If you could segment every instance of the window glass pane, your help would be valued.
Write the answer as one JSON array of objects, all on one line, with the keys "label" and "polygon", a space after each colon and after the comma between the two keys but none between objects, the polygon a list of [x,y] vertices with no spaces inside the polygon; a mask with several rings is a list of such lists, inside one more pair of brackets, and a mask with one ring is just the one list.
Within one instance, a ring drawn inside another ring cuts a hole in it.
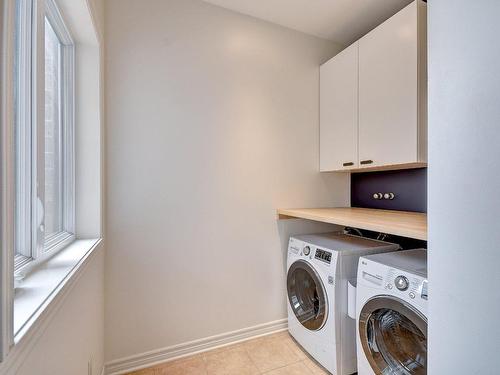
[{"label": "window glass pane", "polygon": [[63,206],[62,203],[62,132],[61,119],[60,60],[60,50],[61,44],[49,21],[46,18],[45,23],[45,147],[44,151],[45,155],[45,195],[44,210],[45,236],[48,237],[63,230],[62,213]]}]

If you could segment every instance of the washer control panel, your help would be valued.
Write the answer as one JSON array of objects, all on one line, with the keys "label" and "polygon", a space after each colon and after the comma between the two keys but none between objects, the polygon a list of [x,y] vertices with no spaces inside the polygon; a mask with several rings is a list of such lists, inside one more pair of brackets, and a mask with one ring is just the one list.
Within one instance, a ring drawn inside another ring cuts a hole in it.
[{"label": "washer control panel", "polygon": [[402,271],[394,269],[389,269],[385,279],[384,288],[388,290],[396,290],[407,296],[411,299],[419,298],[424,300],[428,300],[428,296],[427,287],[428,283],[426,279],[410,274],[404,273]]},{"label": "washer control panel", "polygon": [[313,243],[307,241],[303,241],[294,237],[290,237],[288,244],[288,262],[295,258],[300,258],[313,263],[318,267],[329,269],[333,268],[335,273],[335,265],[337,264],[338,252],[323,247],[319,247]]},{"label": "washer control panel", "polygon": [[333,251],[322,248],[320,248],[313,244],[308,242],[302,241],[293,237],[290,237],[288,251],[289,256],[293,256],[302,257],[315,262],[319,263],[324,266],[329,267],[336,262],[337,253]]}]

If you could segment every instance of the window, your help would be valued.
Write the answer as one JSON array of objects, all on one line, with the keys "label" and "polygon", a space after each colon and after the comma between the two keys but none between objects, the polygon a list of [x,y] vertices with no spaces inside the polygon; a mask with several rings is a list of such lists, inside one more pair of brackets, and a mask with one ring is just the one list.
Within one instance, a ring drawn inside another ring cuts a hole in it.
[{"label": "window", "polygon": [[[102,206],[101,183],[101,108],[100,61],[102,54],[99,43],[101,36],[94,27],[92,12],[85,0],[64,1],[64,15],[58,9],[54,0],[5,0],[0,7],[0,142],[1,181],[2,191],[0,198],[0,273],[2,279],[0,293],[0,362],[17,363],[17,353],[23,353],[36,338],[37,334],[56,312],[58,304],[78,277],[97,250],[102,251],[101,240]],[[66,15],[68,20],[79,20],[71,24],[75,45],[64,21]],[[78,57],[78,71],[73,68]],[[74,135],[78,125],[78,138]],[[76,226],[75,213],[79,219]],[[75,195],[75,182],[78,188]]]},{"label": "window", "polygon": [[74,102],[74,44],[56,4],[51,0],[45,0],[45,9],[36,9],[43,3],[33,0],[18,0],[16,12],[16,122],[15,126],[16,160],[15,256],[14,265],[16,271],[29,264],[35,264],[53,254],[75,239],[74,218]]}]

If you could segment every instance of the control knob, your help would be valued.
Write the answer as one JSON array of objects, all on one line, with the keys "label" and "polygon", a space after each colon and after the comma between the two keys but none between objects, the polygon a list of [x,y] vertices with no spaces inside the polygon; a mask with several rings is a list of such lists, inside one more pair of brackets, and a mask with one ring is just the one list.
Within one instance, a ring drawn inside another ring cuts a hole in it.
[{"label": "control knob", "polygon": [[406,291],[407,290],[409,286],[409,282],[407,278],[405,276],[399,275],[401,276],[397,276],[395,280],[395,284],[398,290],[402,291]]},{"label": "control knob", "polygon": [[305,246],[303,250],[303,254],[306,256],[308,256],[310,253],[310,248],[309,246]]}]

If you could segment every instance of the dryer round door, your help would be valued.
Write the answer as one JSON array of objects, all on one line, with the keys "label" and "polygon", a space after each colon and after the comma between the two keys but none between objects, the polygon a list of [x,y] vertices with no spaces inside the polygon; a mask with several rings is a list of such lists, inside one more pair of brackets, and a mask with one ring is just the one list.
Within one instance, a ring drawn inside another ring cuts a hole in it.
[{"label": "dryer round door", "polygon": [[422,375],[427,373],[427,320],[419,311],[404,301],[391,296],[378,296],[369,300],[362,308],[359,319],[359,332],[361,344],[365,355],[375,373],[387,375],[391,374],[398,375]]},{"label": "dryer round door", "polygon": [[321,329],[324,325],[326,321],[328,313],[328,303],[325,289],[320,277],[314,268],[308,263],[302,260],[298,260],[290,266],[287,277],[287,289],[290,306],[299,322],[306,328],[313,331]]}]

